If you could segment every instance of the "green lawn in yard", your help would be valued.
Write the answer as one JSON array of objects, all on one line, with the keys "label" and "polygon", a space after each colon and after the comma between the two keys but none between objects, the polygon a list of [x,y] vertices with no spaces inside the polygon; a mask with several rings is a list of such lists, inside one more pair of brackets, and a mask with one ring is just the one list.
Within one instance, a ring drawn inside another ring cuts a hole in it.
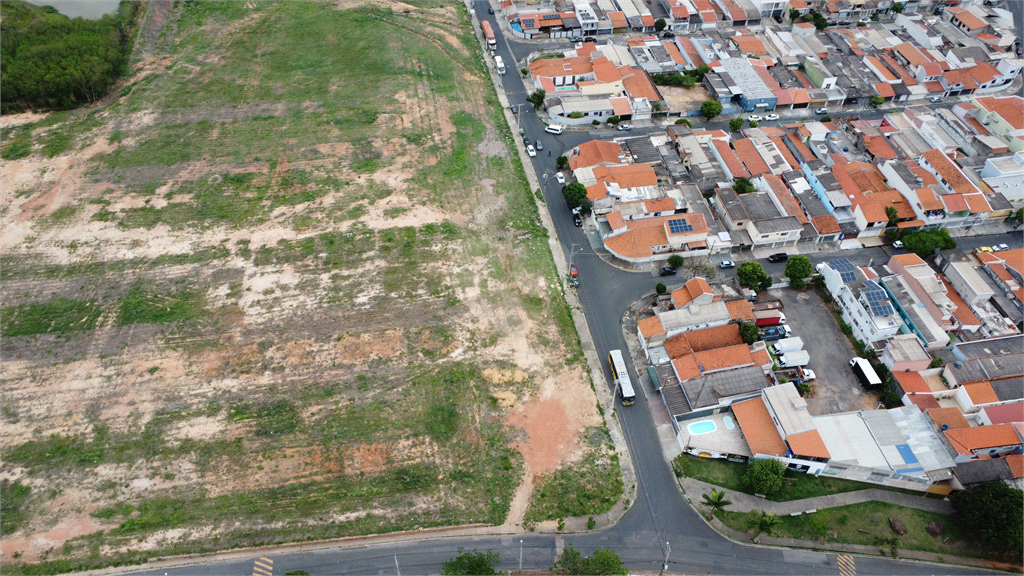
[{"label": "green lawn in yard", "polygon": [[[754,491],[742,482],[742,478],[746,471],[748,465],[719,459],[702,458],[682,454],[673,461],[673,469],[678,477],[687,477],[717,485],[726,489],[752,495]],[[768,500],[782,502],[874,488],[889,490],[893,489],[883,486],[829,477],[817,477],[808,474],[787,471],[782,488],[779,492],[768,497]],[[923,493],[893,490],[922,497]]]},{"label": "green lawn in yard", "polygon": [[[915,550],[961,556],[984,557],[977,546],[965,541],[958,528],[954,525],[949,516],[881,502],[866,502],[858,504],[822,510],[814,514],[795,516],[782,516],[773,536],[784,538],[874,546],[878,538],[888,538],[896,536],[889,524],[889,518],[896,518],[902,521],[907,533],[899,538],[899,550]],[[728,527],[743,532],[751,530],[747,513],[731,512],[727,509],[716,512],[716,516]],[[933,520],[941,523],[943,531],[939,536],[931,536],[924,528]],[[836,537],[829,537],[829,532],[835,531]]]}]

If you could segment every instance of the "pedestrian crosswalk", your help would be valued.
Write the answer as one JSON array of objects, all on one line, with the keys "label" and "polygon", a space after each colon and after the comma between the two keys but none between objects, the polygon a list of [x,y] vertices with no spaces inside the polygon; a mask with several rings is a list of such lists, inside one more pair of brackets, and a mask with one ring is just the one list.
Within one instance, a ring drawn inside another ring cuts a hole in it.
[{"label": "pedestrian crosswalk", "polygon": [[253,576],[273,576],[273,561],[265,557],[261,557],[254,561]]},{"label": "pedestrian crosswalk", "polygon": [[841,576],[856,576],[856,570],[853,557],[849,555],[837,555],[837,561]]}]

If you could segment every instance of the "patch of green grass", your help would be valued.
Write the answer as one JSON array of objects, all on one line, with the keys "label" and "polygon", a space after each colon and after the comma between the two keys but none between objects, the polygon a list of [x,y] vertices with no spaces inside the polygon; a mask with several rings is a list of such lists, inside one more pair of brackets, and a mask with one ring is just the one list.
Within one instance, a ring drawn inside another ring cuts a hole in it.
[{"label": "patch of green grass", "polygon": [[[889,490],[924,497],[923,493],[897,489],[884,486],[825,476],[816,476],[787,470],[783,482],[782,488],[776,493],[769,496],[768,500],[782,502],[868,489],[876,489]],[[720,459],[701,458],[682,453],[673,460],[672,467],[677,477],[689,477],[716,485],[726,489],[752,495],[755,492],[742,481],[748,465]]]},{"label": "patch of green grass", "polygon": [[4,129],[0,134],[0,140],[5,144],[0,151],[0,158],[7,160],[16,160],[30,155],[32,151],[32,142],[31,131],[37,126],[34,124],[25,124],[20,126]]},{"label": "patch of green grass", "polygon": [[[889,524],[889,518],[901,519],[906,528],[906,534],[899,538],[899,549],[916,550],[944,554],[983,557],[979,550],[965,541],[964,536],[947,515],[923,511],[880,502],[867,502],[859,504],[821,510],[815,513],[796,516],[780,516],[775,536],[814,541],[824,540],[831,542],[876,546],[876,539],[882,537],[887,538],[895,535]],[[742,532],[748,531],[747,513],[731,512],[727,509],[716,512],[716,516],[729,527]],[[938,521],[943,527],[943,534],[934,538],[924,530],[930,521]],[[837,538],[827,537],[830,530],[836,532]]]},{"label": "patch of green grass", "polygon": [[525,517],[528,522],[536,522],[574,516],[584,516],[600,514],[608,511],[623,494],[623,486],[617,454],[609,449],[593,449],[578,463],[568,465],[550,474],[541,477],[531,496],[530,505]]},{"label": "patch of green grass", "polygon": [[74,300],[62,297],[45,303],[7,306],[0,309],[0,323],[4,337],[9,337],[47,333],[63,333],[94,329],[103,310],[95,301]]},{"label": "patch of green grass", "polygon": [[47,157],[52,158],[70,149],[74,143],[74,139],[73,135],[59,128],[51,130],[43,141],[42,151]]},{"label": "patch of green grass", "polygon": [[184,321],[198,318],[206,314],[203,304],[203,298],[199,292],[188,290],[169,293],[160,293],[147,290],[141,280],[133,284],[125,296],[119,309],[116,321],[118,325],[145,324],[151,323],[155,324]]},{"label": "patch of green grass", "polygon": [[284,398],[270,403],[255,405],[243,402],[230,405],[228,411],[229,418],[233,420],[254,420],[254,432],[256,436],[275,436],[293,433],[301,423],[301,418],[294,403]]},{"label": "patch of green grass", "polygon": [[16,532],[28,518],[25,510],[25,506],[31,494],[31,486],[23,485],[20,481],[11,482],[5,479],[0,484],[0,516],[3,520],[0,524],[0,535],[8,535]]}]

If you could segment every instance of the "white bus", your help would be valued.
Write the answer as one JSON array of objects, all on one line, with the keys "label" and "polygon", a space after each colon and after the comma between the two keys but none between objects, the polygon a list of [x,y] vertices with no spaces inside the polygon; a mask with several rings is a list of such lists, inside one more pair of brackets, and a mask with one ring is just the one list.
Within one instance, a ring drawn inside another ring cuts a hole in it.
[{"label": "white bus", "polygon": [[496,69],[499,75],[504,75],[506,72],[505,66],[503,60],[501,56],[495,56],[495,63]]},{"label": "white bus", "polygon": [[634,404],[635,398],[635,394],[620,350],[613,350],[609,352],[608,360],[612,373],[614,379],[616,383],[619,397],[623,405],[626,406]]}]

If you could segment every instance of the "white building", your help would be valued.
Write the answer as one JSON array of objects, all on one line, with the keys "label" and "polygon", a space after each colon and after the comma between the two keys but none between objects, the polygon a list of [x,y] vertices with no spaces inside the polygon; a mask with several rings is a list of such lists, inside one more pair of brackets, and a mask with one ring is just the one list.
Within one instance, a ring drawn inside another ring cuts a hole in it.
[{"label": "white building", "polygon": [[1009,202],[1019,202],[1024,201],[1024,152],[1018,152],[1013,155],[996,158],[989,158],[980,172],[983,181],[995,192],[1001,193]]},{"label": "white building", "polygon": [[818,265],[818,272],[824,277],[826,286],[841,310],[843,320],[852,327],[854,337],[867,343],[885,341],[901,331],[901,319],[894,309],[887,293],[877,282],[878,276],[868,269],[854,266],[849,260],[839,259]]}]

